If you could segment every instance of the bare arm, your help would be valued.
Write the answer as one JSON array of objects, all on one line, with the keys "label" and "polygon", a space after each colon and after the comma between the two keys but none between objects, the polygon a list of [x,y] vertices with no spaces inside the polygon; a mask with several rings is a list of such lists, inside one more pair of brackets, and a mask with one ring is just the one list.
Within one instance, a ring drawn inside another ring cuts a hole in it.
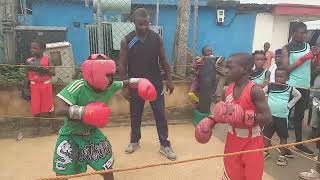
[{"label": "bare arm", "polygon": [[270,77],[271,73],[272,72],[268,71],[266,73],[265,79],[262,85],[262,87],[266,87],[269,83],[270,81]]},{"label": "bare arm", "polygon": [[127,43],[125,37],[123,40],[122,38],[121,44],[119,56],[119,62],[120,60],[119,69],[119,75],[121,80],[123,80],[127,79],[127,75],[128,61],[128,48]]},{"label": "bare arm", "polygon": [[160,37],[160,53],[159,60],[162,67],[165,73],[167,81],[170,81],[171,83],[172,80],[170,67],[165,55],[165,51],[163,41]]},{"label": "bare arm", "polygon": [[288,49],[287,47],[283,47],[282,49],[281,58],[281,63],[282,65],[287,67],[289,71],[290,72],[294,70],[298,67],[300,66],[295,63],[294,64],[290,64],[289,58],[289,54]]},{"label": "bare arm", "polygon": [[256,108],[256,116],[255,121],[260,125],[264,125],[268,124],[272,122],[272,116],[268,105],[266,100],[265,95],[263,91],[260,87],[256,86],[255,85],[252,89],[251,93],[251,97]]},{"label": "bare arm", "polygon": [[170,67],[165,55],[165,51],[163,41],[160,37],[160,51],[159,60],[162,67],[165,73],[167,82],[167,91],[170,91],[170,95],[173,92],[174,88],[172,83],[172,79]]},{"label": "bare arm", "polygon": [[50,65],[49,70],[50,75],[55,76],[55,69],[54,64],[51,59],[50,57],[49,60],[49,67]]},{"label": "bare arm", "polygon": [[69,104],[66,103],[66,102],[59,98],[58,97],[55,105],[55,110],[54,112],[55,116],[68,116],[69,106],[70,108]]}]

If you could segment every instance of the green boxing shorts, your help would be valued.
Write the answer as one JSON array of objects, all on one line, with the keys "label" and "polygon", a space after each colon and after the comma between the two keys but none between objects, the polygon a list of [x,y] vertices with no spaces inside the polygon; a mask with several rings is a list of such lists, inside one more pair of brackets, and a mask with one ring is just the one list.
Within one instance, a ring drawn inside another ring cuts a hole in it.
[{"label": "green boxing shorts", "polygon": [[99,129],[94,129],[87,135],[59,135],[56,145],[54,154],[53,163],[53,171],[58,174],[65,175],[69,175],[81,173],[86,172],[87,168],[87,165],[91,166],[96,171],[100,170],[111,169],[113,164],[113,157],[111,145],[107,138],[103,134]]}]

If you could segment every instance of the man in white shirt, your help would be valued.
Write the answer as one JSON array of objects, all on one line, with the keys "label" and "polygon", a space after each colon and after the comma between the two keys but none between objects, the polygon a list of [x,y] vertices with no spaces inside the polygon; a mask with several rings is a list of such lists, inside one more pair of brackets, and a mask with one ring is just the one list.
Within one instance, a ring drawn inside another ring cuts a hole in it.
[{"label": "man in white shirt", "polygon": [[280,65],[281,61],[280,63],[281,52],[282,50],[281,49],[277,49],[275,52],[275,64],[271,65],[269,69],[270,73],[270,81],[271,83],[275,83],[275,72],[277,68]]}]

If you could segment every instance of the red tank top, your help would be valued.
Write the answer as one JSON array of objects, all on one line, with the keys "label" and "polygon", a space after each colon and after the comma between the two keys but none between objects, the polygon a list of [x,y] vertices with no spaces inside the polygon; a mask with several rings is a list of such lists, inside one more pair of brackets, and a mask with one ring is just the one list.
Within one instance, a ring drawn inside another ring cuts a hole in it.
[{"label": "red tank top", "polygon": [[[51,75],[47,74],[43,75],[39,75],[39,73],[35,72],[30,70],[29,72],[28,70],[28,79],[31,81],[39,82],[43,82],[47,81],[51,79]],[[41,59],[40,60],[40,64],[45,67],[49,67],[49,60],[48,56],[43,55]],[[32,57],[27,59],[28,62],[32,61],[35,59]]]},{"label": "red tank top", "polygon": [[255,111],[256,109],[251,97],[251,91],[253,86],[255,86],[255,83],[250,81],[245,87],[239,98],[236,101],[233,95],[234,87],[235,87],[235,83],[233,83],[230,85],[228,87],[225,93],[225,102],[232,102],[238,104],[243,108],[246,110],[251,110]]}]

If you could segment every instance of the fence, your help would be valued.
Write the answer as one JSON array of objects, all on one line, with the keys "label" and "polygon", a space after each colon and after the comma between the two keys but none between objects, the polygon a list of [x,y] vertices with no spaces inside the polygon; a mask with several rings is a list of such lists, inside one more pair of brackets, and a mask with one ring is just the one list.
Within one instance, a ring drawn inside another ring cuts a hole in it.
[{"label": "fence", "polygon": [[[19,0],[15,1],[1,0],[2,7],[5,11],[0,16],[0,62],[12,64],[23,64],[28,56],[30,56],[30,42],[34,39],[39,39],[47,44],[51,49],[47,53],[55,65],[65,69],[57,74],[70,72],[74,76],[78,70],[73,70],[84,61],[90,53],[104,53],[109,55],[113,59],[118,60],[118,56],[120,48],[120,42],[127,34],[135,29],[132,19],[132,15],[135,9],[142,7],[146,9],[150,17],[150,29],[159,33],[163,39],[166,51],[166,55],[169,61],[174,66],[179,68],[172,68],[178,75],[185,76],[187,71],[187,59],[191,59],[191,52],[188,48],[188,41],[193,42],[188,38],[191,6],[191,0],[84,0]],[[61,42],[66,42],[70,43],[70,48],[65,45],[58,47],[56,45]],[[66,83],[72,79],[68,78],[62,82]],[[56,47],[56,53],[53,52],[52,46]],[[66,75],[59,75],[58,80],[62,77],[66,77]],[[67,54],[68,58],[60,58]],[[9,43],[10,38],[16,39]],[[66,65],[67,63],[69,67],[62,67]],[[3,49],[7,46],[7,50]]]}]

